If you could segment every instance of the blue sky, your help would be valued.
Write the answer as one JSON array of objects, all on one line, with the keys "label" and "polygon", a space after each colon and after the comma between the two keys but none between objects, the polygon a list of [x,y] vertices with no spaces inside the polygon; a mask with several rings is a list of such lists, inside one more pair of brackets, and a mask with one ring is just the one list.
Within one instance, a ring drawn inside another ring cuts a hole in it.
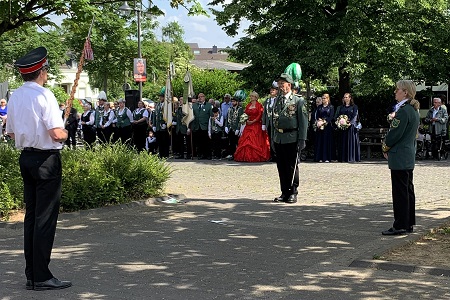
[{"label": "blue sky", "polygon": [[[247,24],[243,23],[244,28],[240,28],[240,31],[238,35],[234,37],[229,37],[216,22],[213,14],[211,12],[209,18],[205,16],[187,16],[187,11],[184,7],[180,7],[178,10],[170,7],[168,0],[158,0],[153,2],[165,13],[165,17],[158,17],[157,20],[160,24],[160,28],[170,22],[177,21],[183,28],[185,32],[184,38],[186,43],[198,43],[199,46],[203,48],[208,48],[214,45],[218,46],[219,48],[232,47],[235,42],[241,37],[244,36],[241,29],[245,29]],[[207,3],[210,1],[199,0],[204,8],[208,8]],[[156,33],[158,39],[162,39],[160,30]],[[144,0],[144,5],[146,4]]]},{"label": "blue sky", "polygon": [[[183,7],[176,9],[171,8],[168,0],[154,0],[153,2],[166,14],[155,19],[159,22],[159,27],[156,31],[157,40],[161,40],[161,28],[171,22],[176,21],[181,25],[185,32],[184,39],[186,43],[198,43],[199,47],[204,48],[210,48],[215,45],[220,48],[232,47],[234,43],[244,36],[243,30],[248,27],[248,21],[243,21],[238,35],[234,37],[228,36],[217,23],[213,14],[208,9],[207,1],[203,0],[199,0],[203,7],[208,10],[210,17],[202,16],[187,16],[187,10]],[[63,17],[59,16],[53,16],[52,20],[59,25]],[[148,0],[143,0],[144,7],[148,7]],[[227,3],[232,0],[226,0]],[[133,0],[128,3],[132,4]]]}]

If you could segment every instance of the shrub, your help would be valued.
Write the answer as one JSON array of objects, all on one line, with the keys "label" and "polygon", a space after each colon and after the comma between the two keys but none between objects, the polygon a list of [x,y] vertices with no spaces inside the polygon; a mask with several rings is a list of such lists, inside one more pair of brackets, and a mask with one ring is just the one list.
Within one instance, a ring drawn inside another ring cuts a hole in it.
[{"label": "shrub", "polygon": [[[92,150],[81,148],[75,150],[65,149],[61,151],[63,168],[62,173],[62,186],[61,211],[73,211],[129,202],[134,200],[161,195],[165,183],[170,175],[170,168],[165,162],[154,155],[149,155],[144,152],[139,153],[120,143],[115,144],[95,145]],[[1,145],[0,152],[0,166],[8,172],[2,172],[0,176],[4,184],[0,185],[0,212],[5,220],[9,216],[10,210],[23,207],[23,185],[18,164],[19,151],[8,145]]]},{"label": "shrub", "polygon": [[23,184],[18,163],[20,152],[15,149],[10,143],[1,143],[0,146],[0,218],[8,219],[11,210],[21,208],[23,199]]}]

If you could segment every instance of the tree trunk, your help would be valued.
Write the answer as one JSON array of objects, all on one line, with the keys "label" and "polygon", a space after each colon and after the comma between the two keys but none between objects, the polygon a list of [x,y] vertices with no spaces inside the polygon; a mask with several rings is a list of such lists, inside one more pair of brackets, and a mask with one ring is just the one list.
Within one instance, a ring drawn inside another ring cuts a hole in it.
[{"label": "tree trunk", "polygon": [[350,92],[350,75],[348,71],[345,71],[347,65],[345,62],[344,65],[340,67],[339,68],[339,90],[338,95],[339,99],[342,99],[344,94],[348,92]]}]

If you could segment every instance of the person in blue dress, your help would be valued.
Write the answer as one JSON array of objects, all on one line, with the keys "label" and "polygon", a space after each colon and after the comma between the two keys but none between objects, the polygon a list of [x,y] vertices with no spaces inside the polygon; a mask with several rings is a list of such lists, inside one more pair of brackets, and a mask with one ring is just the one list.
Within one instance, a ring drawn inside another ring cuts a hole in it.
[{"label": "person in blue dress", "polygon": [[337,121],[341,115],[347,116],[349,125],[346,129],[342,128],[338,130],[338,138],[337,142],[338,150],[338,162],[360,162],[360,144],[358,130],[356,127],[356,124],[358,120],[358,107],[354,103],[354,101],[350,93],[345,93],[342,101],[342,105],[337,108],[335,118]]},{"label": "person in blue dress", "polygon": [[315,119],[315,141],[314,162],[329,162],[336,159],[335,156],[335,147],[333,135],[333,128],[332,124],[334,116],[334,106],[330,104],[330,98],[329,94],[324,94],[322,97],[322,104],[317,107],[314,117]]}]

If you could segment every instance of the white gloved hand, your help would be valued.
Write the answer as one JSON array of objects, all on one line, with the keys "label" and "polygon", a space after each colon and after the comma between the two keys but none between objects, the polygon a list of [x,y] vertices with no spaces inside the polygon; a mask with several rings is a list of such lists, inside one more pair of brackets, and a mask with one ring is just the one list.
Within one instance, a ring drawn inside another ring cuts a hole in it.
[{"label": "white gloved hand", "polygon": [[178,122],[174,121],[172,123],[173,126],[177,125],[177,123]]},{"label": "white gloved hand", "polygon": [[191,132],[189,128],[187,130],[187,135],[190,135],[190,131]]},{"label": "white gloved hand", "polygon": [[161,129],[166,129],[167,128],[166,124],[161,124]]},{"label": "white gloved hand", "polygon": [[229,132],[229,128],[227,127],[225,127],[225,133],[228,134]]},{"label": "white gloved hand", "polygon": [[262,125],[262,130],[265,131],[266,131],[266,126],[264,125]]},{"label": "white gloved hand", "polygon": [[154,133],[155,131],[156,133],[156,127],[154,126],[152,128]]},{"label": "white gloved hand", "polygon": [[236,130],[235,133],[236,136],[240,135],[239,134],[239,130]]},{"label": "white gloved hand", "polygon": [[244,130],[246,125],[242,124],[239,131],[239,136],[242,136]]}]

